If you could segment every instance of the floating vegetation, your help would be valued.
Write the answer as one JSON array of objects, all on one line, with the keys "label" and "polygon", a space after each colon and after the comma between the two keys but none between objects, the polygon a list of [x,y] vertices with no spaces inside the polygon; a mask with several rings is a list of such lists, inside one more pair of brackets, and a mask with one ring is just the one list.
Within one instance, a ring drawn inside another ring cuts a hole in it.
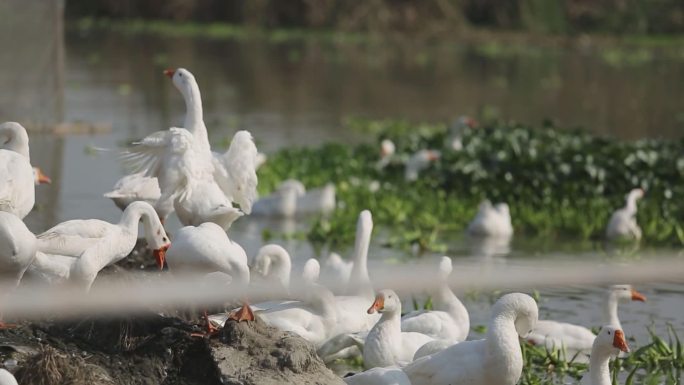
[{"label": "floating vegetation", "polygon": [[[372,138],[371,142],[355,145],[332,143],[316,148],[285,149],[269,156],[269,161],[259,171],[261,193],[272,192],[281,181],[290,178],[299,179],[310,189],[332,181],[337,187],[338,207],[329,218],[317,218],[308,233],[308,239],[317,243],[345,244],[353,240],[355,216],[364,208],[372,211],[376,225],[384,230],[384,243],[396,247],[443,251],[448,241],[460,236],[483,199],[509,204],[516,234],[533,237],[600,240],[612,211],[625,205],[625,193],[638,186],[648,191],[639,205],[638,220],[644,234],[642,242],[655,245],[681,245],[684,241],[684,230],[678,220],[684,216],[684,141],[644,140],[628,142],[597,136],[578,130],[561,130],[548,123],[535,128],[515,123],[494,122],[482,127],[462,130],[463,149],[449,152],[444,145],[448,130],[445,125],[412,123],[392,120],[382,121],[352,120],[347,123],[352,129],[366,133]],[[441,150],[441,158],[422,171],[416,182],[404,181],[404,163],[411,154],[427,148]],[[386,167],[379,169],[380,142],[390,138],[396,146],[396,153]]]}]

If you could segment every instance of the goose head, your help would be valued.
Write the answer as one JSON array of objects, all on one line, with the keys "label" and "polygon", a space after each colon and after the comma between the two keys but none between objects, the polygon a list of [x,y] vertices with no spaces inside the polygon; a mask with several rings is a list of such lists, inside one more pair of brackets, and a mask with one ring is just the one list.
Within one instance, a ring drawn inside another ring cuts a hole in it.
[{"label": "goose head", "polygon": [[374,301],[371,306],[367,311],[368,314],[374,314],[375,312],[382,313],[388,313],[401,312],[401,302],[398,295],[392,290],[386,289],[378,292],[376,296]]},{"label": "goose head", "polygon": [[645,302],[647,298],[645,295],[639,292],[630,285],[612,285],[609,289],[609,296],[610,296],[616,299],[620,302],[637,301]]},{"label": "goose head", "polygon": [[34,177],[35,185],[46,184],[51,184],[51,178],[44,174],[42,170],[38,167],[33,167],[33,173]]},{"label": "goose head", "polygon": [[381,158],[385,158],[394,155],[394,154],[396,150],[395,144],[389,139],[385,139],[381,141],[381,147],[380,152]]},{"label": "goose head", "polygon": [[269,279],[278,280],[281,285],[285,288],[289,288],[290,284],[291,259],[289,254],[282,246],[274,244],[269,244],[260,248],[252,263],[252,275],[264,279]]},{"label": "goose head", "polygon": [[612,355],[613,354],[617,353],[617,350],[624,352],[629,352],[629,347],[626,341],[623,331],[619,328],[609,325],[607,325],[602,327],[602,328],[595,339],[592,350],[594,354],[598,351],[603,351]]},{"label": "goose head", "polygon": [[194,84],[197,84],[193,74],[189,71],[183,68],[178,68],[176,69],[167,69],[163,71],[164,75],[170,78],[177,89],[183,93],[187,90]]},{"label": "goose head", "polygon": [[474,119],[468,116],[463,115],[454,120],[450,126],[450,132],[460,132],[466,128],[474,128],[478,126],[478,122]]},{"label": "goose head", "polygon": [[528,295],[521,293],[511,293],[503,296],[493,305],[492,312],[495,317],[503,317],[513,320],[517,334],[524,339],[534,328],[538,320],[538,308],[536,303],[533,298]]},{"label": "goose head", "polygon": [[451,273],[453,269],[452,262],[451,258],[447,257],[448,256],[445,256],[441,257],[440,262],[438,268],[438,275],[441,280],[446,280],[449,276]]},{"label": "goose head", "polygon": [[307,260],[304,266],[302,274],[302,278],[306,284],[311,284],[315,283],[318,281],[320,274],[320,264],[315,258],[311,258]]}]

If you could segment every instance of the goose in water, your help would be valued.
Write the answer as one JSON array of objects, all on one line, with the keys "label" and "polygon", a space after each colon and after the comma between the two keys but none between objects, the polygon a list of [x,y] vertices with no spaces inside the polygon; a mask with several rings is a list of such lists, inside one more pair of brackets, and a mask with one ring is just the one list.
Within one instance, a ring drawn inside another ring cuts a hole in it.
[{"label": "goose in water", "polygon": [[606,237],[610,240],[638,240],[642,237],[642,232],[636,221],[637,207],[637,201],[644,196],[644,190],[638,188],[630,191],[626,198],[626,206],[615,211],[612,215],[606,229]]},{"label": "goose in water", "polygon": [[526,336],[535,326],[538,316],[538,309],[536,303],[530,296],[519,293],[511,293],[503,296],[494,304],[485,339],[461,342],[437,353],[423,357],[403,367],[412,384],[429,385],[515,385],[521,376],[523,367],[523,359],[518,336]]},{"label": "goose in water", "polygon": [[475,120],[467,116],[461,116],[453,122],[449,127],[448,133],[445,144],[446,148],[453,151],[459,151],[463,149],[462,137],[465,130],[469,128],[474,128],[479,124]]},{"label": "goose in water", "polygon": [[469,235],[477,237],[512,237],[513,231],[509,207],[506,203],[500,203],[493,205],[487,199],[480,204],[477,215],[470,223],[467,230]]},{"label": "goose in water", "polygon": [[324,214],[328,214],[334,210],[336,204],[335,197],[335,186],[329,182],[324,187],[307,191],[303,183],[297,180],[290,179],[282,182],[275,192],[268,196],[259,198],[254,204],[253,209],[253,214],[265,216],[290,217],[301,215]]},{"label": "goose in water", "polygon": [[424,149],[416,152],[406,161],[405,168],[405,180],[411,182],[417,180],[419,176],[419,173],[426,169],[434,162],[435,162],[441,158],[441,152],[436,150]]},{"label": "goose in water", "polygon": [[144,202],[134,202],[125,209],[119,222],[115,224],[95,219],[66,221],[37,236],[38,253],[30,268],[31,272],[52,282],[71,281],[80,284],[88,291],[100,270],[127,257],[135,247],[137,241],[139,222],[142,220],[145,235],[148,245],[153,251],[157,264],[161,268],[164,263],[166,251],[171,243],[152,206]]},{"label": "goose in water", "polygon": [[[571,358],[579,352],[585,354],[590,352],[596,336],[591,330],[585,327],[568,323],[548,320],[540,320],[532,332],[526,339],[529,342],[535,345],[545,345],[549,350],[565,348],[567,357]],[[608,290],[605,304],[604,317],[604,322],[617,328],[623,330],[618,315],[618,305],[620,302],[637,301],[646,302],[646,297],[637,291],[630,285],[613,285]],[[578,356],[579,360],[583,360],[587,357]]]},{"label": "goose in water", "polygon": [[623,332],[620,328],[613,325],[605,325],[596,336],[592,345],[589,367],[589,372],[582,377],[580,385],[610,385],[612,384],[609,366],[610,357],[614,357],[621,352],[626,353],[630,351]]},{"label": "goose in water", "polygon": [[17,122],[5,122],[0,125],[0,137],[3,143],[0,149],[0,211],[8,212],[17,216],[22,220],[32,209],[35,202],[35,193],[36,175],[30,162],[29,145],[29,137],[24,127]]}]

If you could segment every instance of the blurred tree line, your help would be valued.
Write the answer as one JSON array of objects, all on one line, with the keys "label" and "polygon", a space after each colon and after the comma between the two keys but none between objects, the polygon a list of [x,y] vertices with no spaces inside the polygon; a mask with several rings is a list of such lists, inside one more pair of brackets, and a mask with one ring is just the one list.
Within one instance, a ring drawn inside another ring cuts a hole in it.
[{"label": "blurred tree line", "polygon": [[659,34],[684,32],[684,0],[98,0],[67,0],[66,13],[68,17],[167,19],[180,21],[219,22],[266,27],[304,28],[385,33],[394,32],[433,34],[456,32],[471,27],[482,27],[548,33],[585,33],[590,32],[640,34]]}]

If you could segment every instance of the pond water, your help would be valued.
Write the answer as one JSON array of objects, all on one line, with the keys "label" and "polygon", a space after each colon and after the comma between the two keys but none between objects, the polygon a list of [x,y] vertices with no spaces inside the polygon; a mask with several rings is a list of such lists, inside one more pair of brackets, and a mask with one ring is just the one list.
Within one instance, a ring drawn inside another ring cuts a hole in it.
[{"label": "pond water", "polygon": [[[195,73],[202,91],[206,121],[213,143],[225,143],[238,128],[251,130],[261,151],[268,153],[287,146],[314,145],[327,141],[357,142],[366,139],[363,133],[340,130],[341,122],[348,116],[387,117],[446,122],[462,114],[498,111],[499,115],[534,124],[549,116],[564,126],[584,126],[599,133],[630,139],[646,137],[680,137],[684,123],[681,61],[650,56],[646,63],[616,63],[603,51],[595,49],[565,51],[559,48],[532,48],[499,54],[475,46],[408,44],[348,44],[319,41],[219,40],[196,38],[142,36],[72,30],[66,33],[64,41],[45,42],[29,39],[13,60],[3,60],[2,84],[11,84],[18,93],[0,97],[0,120],[13,119],[35,123],[88,121],[111,127],[107,132],[91,135],[31,135],[32,161],[53,177],[53,185],[38,187],[38,208],[26,220],[35,232],[72,218],[99,218],[117,222],[121,212],[102,196],[123,173],[115,154],[125,142],[183,122],[184,106],[180,95],[160,72],[167,67],[186,67]],[[647,339],[646,326],[654,324],[662,335],[667,321],[684,331],[683,285],[666,283],[639,287],[649,298],[648,302],[621,305],[621,318],[628,334],[643,342]],[[593,287],[543,291],[541,316],[598,327],[602,313],[603,288]],[[553,258],[557,250],[583,250],[572,257],[588,263],[607,258],[595,245],[576,247],[572,242],[535,247],[536,243],[515,241],[510,258]],[[230,233],[252,256],[261,244],[262,229],[273,224],[246,217],[236,223]],[[486,324],[489,301],[466,298],[473,325]],[[299,241],[285,241],[298,263],[316,253],[309,244]],[[370,258],[408,256],[374,245]],[[454,248],[456,258],[471,258],[472,252],[466,247]],[[14,47],[17,43],[4,38],[0,43]]]}]

